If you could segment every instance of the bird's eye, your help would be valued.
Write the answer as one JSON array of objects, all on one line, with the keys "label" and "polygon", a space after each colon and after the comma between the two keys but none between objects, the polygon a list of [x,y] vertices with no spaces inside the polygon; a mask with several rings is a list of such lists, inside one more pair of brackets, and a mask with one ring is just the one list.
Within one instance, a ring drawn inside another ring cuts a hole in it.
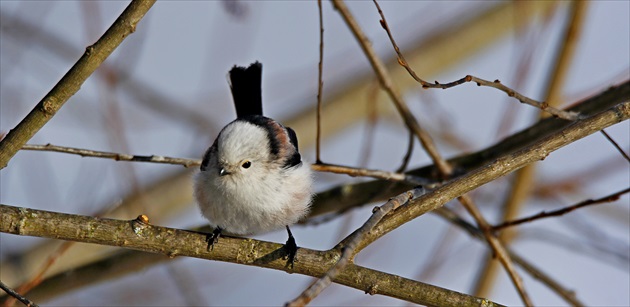
[{"label": "bird's eye", "polygon": [[245,161],[242,165],[242,167],[246,169],[250,167],[251,166],[251,162],[249,161]]}]

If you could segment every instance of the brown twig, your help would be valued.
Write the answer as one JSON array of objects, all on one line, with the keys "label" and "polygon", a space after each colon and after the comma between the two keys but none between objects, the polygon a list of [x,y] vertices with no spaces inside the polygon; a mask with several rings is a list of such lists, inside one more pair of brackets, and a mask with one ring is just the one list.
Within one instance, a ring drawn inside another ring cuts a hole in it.
[{"label": "brown twig", "polygon": [[[506,248],[512,259],[524,270],[529,273],[532,277],[537,279],[544,284],[561,297],[568,303],[574,306],[584,306],[586,305],[578,300],[575,293],[563,286],[545,273],[530,263],[508,248]],[[485,240],[485,236],[481,230],[460,217],[451,210],[446,207],[442,207],[432,211],[440,216],[448,220],[453,224],[464,230],[476,239]]]},{"label": "brown twig", "polygon": [[415,139],[413,133],[409,132],[408,144],[405,156],[403,158],[402,162],[400,166],[396,171],[396,172],[400,173],[404,172],[407,168],[412,155],[413,154],[414,144]]},{"label": "brown twig", "polygon": [[[83,157],[90,157],[112,159],[118,161],[141,162],[145,162],[177,165],[181,165],[187,168],[193,166],[199,166],[202,160],[196,159],[176,158],[156,155],[146,156],[134,155],[84,149],[60,146],[49,144],[43,145],[27,144],[22,147],[23,150],[44,151],[48,151],[79,155]],[[370,177],[384,180],[406,182],[416,185],[422,185],[428,188],[432,188],[436,186],[435,182],[408,174],[361,168],[358,168],[322,163],[311,165],[311,167],[314,171],[344,174],[355,177]]]},{"label": "brown twig", "polygon": [[391,198],[388,202],[381,206],[373,208],[373,213],[367,221],[358,229],[341,242],[336,248],[341,250],[341,255],[339,259],[324,275],[314,282],[296,298],[285,305],[289,306],[304,306],[329,286],[332,282],[347,265],[352,259],[358,244],[369,231],[386,215],[391,211],[405,204],[410,200],[415,198],[422,194],[424,190],[416,188]]},{"label": "brown twig", "polygon": [[318,78],[317,106],[316,121],[316,163],[320,163],[322,162],[320,154],[321,138],[321,107],[322,101],[323,79],[323,66],[324,40],[323,14],[321,0],[317,0],[319,19],[320,30],[319,37],[320,41],[319,48]]},{"label": "brown twig", "polygon": [[345,174],[354,177],[369,177],[391,181],[404,182],[415,185],[422,185],[428,188],[433,188],[437,186],[435,182],[422,178],[408,174],[361,168],[357,168],[331,164],[322,163],[312,165],[311,167],[314,171],[335,173],[340,174]]},{"label": "brown twig", "polygon": [[185,167],[197,166],[201,164],[201,160],[195,159],[176,158],[152,155],[150,156],[132,155],[126,154],[92,150],[69,147],[59,146],[50,144],[42,145],[27,144],[22,147],[23,150],[44,151],[49,151],[79,155],[83,157],[91,157],[112,159],[118,161],[146,162],[168,164],[181,165]]},{"label": "brown twig", "polygon": [[574,205],[566,207],[560,209],[547,212],[543,211],[537,214],[519,219],[510,221],[507,221],[500,224],[492,227],[492,230],[500,230],[505,228],[514,226],[529,222],[536,220],[550,217],[563,215],[570,212],[580,208],[592,205],[612,202],[618,200],[620,196],[629,192],[630,192],[630,187],[625,189],[601,198],[597,199],[588,199]]},{"label": "brown twig", "polygon": [[557,117],[572,121],[578,119],[579,113],[563,111],[555,108],[544,102],[540,102],[525,96],[514,90],[502,84],[499,80],[489,81],[470,75],[468,75],[458,80],[447,83],[440,83],[436,80],[435,83],[430,83],[425,81],[418,76],[408,64],[395,41],[382,11],[376,0],[373,0],[381,17],[380,24],[387,33],[388,36],[398,57],[398,63],[405,68],[412,77],[425,88],[433,88],[446,89],[470,82],[474,82],[479,86],[485,86],[495,88],[504,92],[509,96],[515,98],[522,103],[536,107]]},{"label": "brown twig", "polygon": [[0,289],[1,289],[7,293],[7,294],[23,303],[25,305],[29,307],[37,307],[38,305],[28,299],[12,289],[0,281]]},{"label": "brown twig", "polygon": [[462,195],[458,199],[475,220],[482,231],[488,243],[491,247],[497,258],[501,263],[507,272],[523,302],[527,306],[533,306],[533,303],[529,297],[524,286],[522,279],[516,270],[510,256],[501,242],[492,231],[492,228],[472,201],[468,195]]},{"label": "brown twig", "polygon": [[630,161],[630,157],[618,144],[603,128],[600,132],[605,136],[608,140],[620,153],[629,163]]},{"label": "brown twig", "polygon": [[0,143],[0,169],[5,168],[9,161],[35,133],[49,121],[71,96],[79,90],[81,85],[122,42],[128,35],[134,32],[138,23],[156,1],[154,0],[134,0],[129,5],[112,25],[95,44],[87,47],[85,53],[53,88],[31,111],[16,127],[12,129]]}]

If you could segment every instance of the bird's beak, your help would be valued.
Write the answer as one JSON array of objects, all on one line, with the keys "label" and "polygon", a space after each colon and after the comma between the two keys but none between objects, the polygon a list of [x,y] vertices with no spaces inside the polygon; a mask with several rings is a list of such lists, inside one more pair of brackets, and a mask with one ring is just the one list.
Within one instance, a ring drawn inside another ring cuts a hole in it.
[{"label": "bird's beak", "polygon": [[231,173],[229,172],[223,167],[220,170],[219,175],[222,176],[228,175]]}]

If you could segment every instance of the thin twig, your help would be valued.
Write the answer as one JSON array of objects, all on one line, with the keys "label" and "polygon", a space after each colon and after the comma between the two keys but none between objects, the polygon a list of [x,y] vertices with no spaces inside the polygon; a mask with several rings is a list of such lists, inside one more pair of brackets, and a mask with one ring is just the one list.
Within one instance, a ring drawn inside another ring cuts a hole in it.
[{"label": "thin twig", "polygon": [[321,0],[317,0],[319,18],[320,32],[319,39],[320,37],[319,52],[318,77],[317,107],[316,122],[316,163],[320,163],[322,162],[320,154],[321,138],[321,107],[322,101],[323,79],[323,61],[324,45],[323,36],[324,32],[323,21],[323,14]]},{"label": "thin twig", "polygon": [[123,161],[146,162],[168,164],[181,165],[185,167],[197,166],[201,164],[201,160],[195,159],[176,158],[170,157],[151,155],[152,156],[133,155],[84,149],[70,147],[58,146],[50,144],[42,145],[27,144],[22,147],[23,150],[45,151],[49,151],[72,154],[79,155],[83,157],[91,157],[112,159],[118,161]]},{"label": "thin twig", "polygon": [[[519,256],[518,254],[507,248],[507,251],[516,264],[518,264],[524,270],[530,274],[533,278],[537,279],[544,284],[550,289],[564,299],[568,303],[574,306],[584,306],[586,305],[578,300],[574,292],[561,285],[561,284],[526,260]],[[485,236],[481,230],[460,217],[451,210],[446,207],[442,207],[432,211],[435,213],[448,220],[453,224],[464,230],[474,237],[480,240],[484,240]]]},{"label": "thin twig", "polygon": [[524,286],[522,279],[516,270],[510,256],[507,252],[504,246],[496,236],[492,232],[492,228],[485,219],[479,210],[474,204],[468,195],[462,195],[458,199],[475,220],[482,231],[488,243],[507,272],[511,279],[524,304],[527,306],[533,306],[533,303],[529,297]]},{"label": "thin twig", "polygon": [[608,139],[608,141],[612,143],[613,145],[628,162],[630,162],[630,157],[618,144],[609,134],[602,129],[600,132]]},{"label": "thin twig", "polygon": [[83,83],[122,42],[127,36],[134,32],[138,23],[152,6],[156,0],[148,0],[144,1],[133,0],[112,25],[95,44],[87,47],[85,53],[51,90],[16,127],[12,129],[0,143],[0,169],[4,168],[12,157],[21,149],[24,144],[51,119],[70,97],[78,91]]},{"label": "thin twig", "polygon": [[[49,255],[45,262],[39,270],[39,272],[32,278],[28,281],[16,288],[16,290],[22,293],[26,294],[32,289],[41,283],[43,280],[44,275],[57,260],[62,255],[73,245],[77,242],[67,241],[61,244],[53,253]],[[11,299],[7,299],[5,303],[6,306],[13,306],[15,301]],[[13,299],[20,299],[14,296]]]},{"label": "thin twig", "polygon": [[372,230],[377,223],[386,215],[391,211],[405,204],[410,200],[415,198],[422,194],[424,190],[419,187],[401,194],[391,199],[383,205],[373,209],[373,213],[367,221],[358,229],[341,242],[344,244],[336,247],[341,249],[341,255],[336,264],[329,269],[326,274],[314,282],[296,298],[285,305],[289,306],[304,306],[308,303],[332,283],[332,282],[351,260],[359,243],[368,232]]},{"label": "thin twig", "polygon": [[38,305],[18,293],[0,281],[0,289],[1,289],[11,296],[15,298],[21,302],[25,305],[29,307],[37,307]]},{"label": "thin twig", "polygon": [[378,170],[375,170],[330,164],[324,163],[319,164],[315,164],[311,166],[312,170],[320,172],[327,172],[341,174],[345,174],[354,177],[369,177],[391,181],[401,182],[405,182],[416,185],[421,185],[430,189],[437,186],[436,182],[408,174]]},{"label": "thin twig", "polygon": [[410,130],[409,134],[407,151],[405,155],[400,166],[396,171],[396,172],[400,173],[404,172],[407,168],[413,152],[415,139],[413,134]]},{"label": "thin twig", "polygon": [[[79,155],[83,157],[90,157],[112,159],[117,161],[144,162],[178,165],[186,167],[197,166],[201,164],[201,160],[195,159],[178,158],[154,155],[146,156],[134,155],[84,149],[60,146],[49,144],[43,145],[27,144],[22,147],[23,150],[44,151],[48,151]],[[393,181],[404,182],[417,185],[422,185],[428,188],[433,188],[437,186],[435,182],[415,176],[407,174],[377,170],[373,170],[362,168],[358,168],[322,163],[311,165],[311,167],[314,171],[344,174],[355,177],[369,177]]]},{"label": "thin twig", "polygon": [[620,196],[629,192],[630,192],[630,187],[625,189],[601,198],[597,199],[588,199],[574,205],[565,207],[560,209],[547,212],[543,211],[537,214],[527,217],[515,220],[509,221],[504,222],[498,225],[492,227],[493,230],[500,230],[509,227],[514,226],[525,223],[544,218],[563,215],[570,212],[580,208],[592,205],[612,202],[618,200]]},{"label": "thin twig", "polygon": [[517,99],[522,103],[536,107],[557,117],[572,121],[578,119],[579,113],[563,111],[550,106],[545,102],[540,102],[527,97],[512,89],[502,84],[499,80],[491,81],[486,80],[470,75],[468,75],[458,80],[447,83],[440,83],[436,80],[435,83],[430,83],[425,81],[418,76],[408,64],[395,41],[382,11],[376,0],[373,0],[381,17],[380,24],[387,33],[388,36],[398,57],[398,63],[405,68],[415,81],[421,84],[423,88],[435,88],[446,89],[460,85],[469,82],[474,82],[479,86],[485,86],[495,88],[504,92],[509,96]]}]

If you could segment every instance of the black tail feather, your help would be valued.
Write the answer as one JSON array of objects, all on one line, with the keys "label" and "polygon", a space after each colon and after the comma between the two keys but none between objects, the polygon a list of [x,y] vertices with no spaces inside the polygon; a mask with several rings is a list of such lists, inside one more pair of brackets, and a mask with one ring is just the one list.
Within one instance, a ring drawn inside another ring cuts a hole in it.
[{"label": "black tail feather", "polygon": [[229,72],[230,84],[238,119],[250,115],[262,115],[262,94],[261,90],[262,82],[262,64],[258,61],[247,67],[234,66]]}]

